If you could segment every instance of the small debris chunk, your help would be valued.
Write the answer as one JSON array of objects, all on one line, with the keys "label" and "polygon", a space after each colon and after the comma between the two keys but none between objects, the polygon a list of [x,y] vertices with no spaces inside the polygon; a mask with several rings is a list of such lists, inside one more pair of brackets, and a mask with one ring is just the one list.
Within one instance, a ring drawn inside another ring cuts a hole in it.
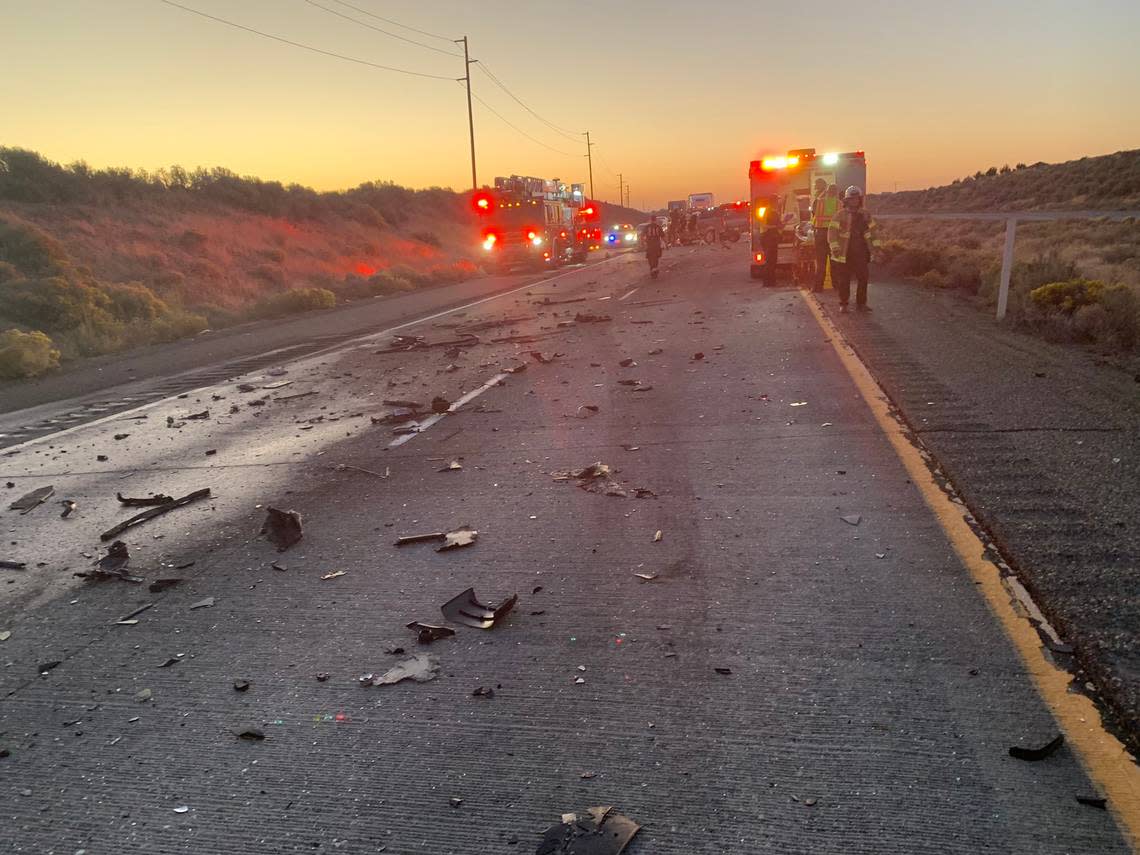
[{"label": "small debris chunk", "polygon": [[1008,751],[1010,756],[1024,761],[1035,762],[1045,759],[1057,751],[1064,743],[1064,734],[1060,734],[1049,742],[1038,748],[1029,749],[1018,746],[1011,746]]},{"label": "small debris chunk", "polygon": [[360,679],[361,684],[367,686],[393,685],[404,680],[410,679],[416,682],[425,682],[433,680],[438,676],[440,666],[437,657],[427,654],[416,654],[411,657],[398,663],[381,675],[366,675]]},{"label": "small debris chunk", "polygon": [[43,503],[54,494],[54,486],[45,486],[32,491],[20,497],[9,505],[9,510],[18,510],[23,514],[27,514]]},{"label": "small debris chunk", "polygon": [[61,518],[66,519],[70,517],[77,509],[78,505],[74,500],[64,500],[60,502],[63,509],[61,513]]},{"label": "small debris chunk", "polygon": [[215,597],[207,597],[190,605],[188,610],[194,610],[204,608],[213,607],[215,604]]},{"label": "small debris chunk", "polygon": [[478,539],[478,531],[468,526],[464,526],[444,534],[444,543],[435,550],[439,552],[470,546]]},{"label": "small debris chunk", "polygon": [[233,682],[233,689],[238,692],[247,692],[251,685],[250,681],[242,679],[235,679]]},{"label": "small debris chunk", "polygon": [[263,741],[266,737],[264,732],[257,728],[249,728],[238,733],[237,738],[248,741]]},{"label": "small debris chunk", "polygon": [[192,492],[184,496],[162,505],[142,512],[102,533],[99,538],[104,541],[112,540],[125,531],[149,520],[165,514],[177,508],[211,497],[211,488],[204,488]]},{"label": "small debris chunk", "polygon": [[338,570],[323,575],[320,577],[322,581],[326,581],[347,575],[347,571],[342,570]]},{"label": "small debris chunk", "polygon": [[405,626],[417,634],[417,639],[420,644],[427,645],[437,640],[453,636],[457,633],[449,627],[436,625],[427,624],[419,621],[412,621]]},{"label": "small debris chunk", "polygon": [[303,536],[302,517],[298,512],[292,510],[284,511],[270,506],[266,508],[267,515],[260,532],[282,553],[301,540]]},{"label": "small debris chunk", "polygon": [[123,496],[121,493],[116,493],[117,500],[124,506],[137,507],[151,507],[164,505],[174,501],[173,497],[163,494],[157,494],[147,497],[140,497],[136,498]]},{"label": "small debris chunk", "polygon": [[157,593],[174,586],[178,585],[182,580],[181,578],[165,578],[156,580],[150,583],[148,590],[153,593]]},{"label": "small debris chunk", "polygon": [[561,823],[546,830],[536,850],[536,855],[620,855],[640,829],[639,825],[609,806],[590,807],[584,817],[574,813],[563,814]]},{"label": "small debris chunk", "polygon": [[443,614],[450,622],[481,629],[491,629],[513,609],[518,601],[518,594],[513,595],[496,606],[489,606],[478,601],[473,588],[468,588],[440,607]]},{"label": "small debris chunk", "polygon": [[854,514],[852,515],[847,515],[841,516],[842,520],[852,526],[858,526],[861,522],[862,518],[860,514]]},{"label": "small debris chunk", "polygon": [[434,413],[440,414],[448,412],[452,403],[442,396],[435,396],[431,403],[431,408]]},{"label": "small debris chunk", "polygon": [[477,697],[483,697],[490,698],[494,696],[494,689],[490,687],[479,687],[472,692],[472,696]]}]

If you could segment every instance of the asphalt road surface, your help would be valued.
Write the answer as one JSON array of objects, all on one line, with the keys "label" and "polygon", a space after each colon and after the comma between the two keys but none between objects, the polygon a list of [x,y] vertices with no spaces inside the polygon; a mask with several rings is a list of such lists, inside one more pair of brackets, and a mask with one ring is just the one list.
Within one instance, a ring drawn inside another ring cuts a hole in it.
[{"label": "asphalt road surface", "polygon": [[[761,290],[748,277],[743,249],[698,248],[667,253],[662,278],[652,283],[635,255],[398,330],[437,343],[475,332],[479,343],[391,353],[389,332],[121,411],[17,443],[0,453],[5,498],[51,484],[55,495],[26,514],[4,509],[4,559],[28,565],[0,572],[0,835],[7,851],[43,853],[529,853],[564,813],[610,804],[642,826],[628,853],[1121,853],[1133,851],[1138,801],[1135,771],[1085,698],[1049,688],[1067,682],[1029,625],[992,594],[999,571],[966,549],[824,319],[794,289]],[[99,533],[135,514],[114,496],[182,495],[208,487],[211,495],[124,532],[135,582],[75,578],[106,550]],[[457,635],[421,647],[407,622],[446,623],[439,606],[470,587],[488,604],[518,593],[516,608],[491,630],[455,625]],[[407,435],[373,422],[394,410],[384,400],[430,401],[439,395],[456,406]],[[305,537],[282,554],[257,535],[269,505],[301,513]],[[414,654],[438,657],[435,680],[361,686]],[[465,524],[480,532],[473,545],[437,553],[434,542],[395,547],[397,536],[446,531]],[[1036,763],[1009,755],[1010,747],[1039,748],[1063,731],[1066,744]],[[586,482],[562,475],[601,461],[612,475]],[[153,594],[148,583],[171,577],[183,581]],[[1077,801],[1106,797],[1108,810]],[[61,500],[78,503],[65,520]]]}]

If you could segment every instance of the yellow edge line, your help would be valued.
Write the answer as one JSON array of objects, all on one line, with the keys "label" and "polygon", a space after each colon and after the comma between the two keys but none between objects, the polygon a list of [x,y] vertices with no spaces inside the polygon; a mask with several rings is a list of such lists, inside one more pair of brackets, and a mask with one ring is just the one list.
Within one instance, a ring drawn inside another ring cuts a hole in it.
[{"label": "yellow edge line", "polygon": [[831,342],[834,349],[935,517],[1021,658],[1032,681],[1064,733],[1066,741],[1095,785],[1099,787],[1127,842],[1140,853],[1140,769],[1120,741],[1104,729],[1100,713],[1090,698],[1070,691],[1071,675],[1048,659],[1033,624],[1015,611],[996,565],[982,557],[986,547],[967,522],[964,509],[950,500],[935,480],[918,451],[892,415],[888,399],[871,374],[815,300],[803,291],[799,292]]}]

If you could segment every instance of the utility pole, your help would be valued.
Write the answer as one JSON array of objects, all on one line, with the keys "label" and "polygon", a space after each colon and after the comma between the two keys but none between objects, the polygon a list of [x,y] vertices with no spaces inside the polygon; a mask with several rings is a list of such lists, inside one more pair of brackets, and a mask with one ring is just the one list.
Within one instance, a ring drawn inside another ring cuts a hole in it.
[{"label": "utility pole", "polygon": [[473,191],[478,189],[476,170],[475,141],[474,134],[470,66],[474,61],[469,58],[468,49],[468,39],[465,35],[462,39],[454,40],[457,44],[461,41],[464,48],[465,76],[459,80],[466,83],[467,101],[469,120],[470,146],[471,163],[472,185]]},{"label": "utility pole", "polygon": [[630,189],[630,185],[626,184],[625,187],[625,207],[628,208],[630,207],[630,195],[631,191]]},{"label": "utility pole", "polygon": [[619,181],[619,188],[618,205],[622,205],[623,193],[623,173],[618,173]]},{"label": "utility pole", "polygon": [[586,138],[587,152],[587,156],[589,167],[590,197],[595,199],[595,194],[592,167],[592,147],[593,143],[590,140],[590,132],[588,131],[583,133]]}]

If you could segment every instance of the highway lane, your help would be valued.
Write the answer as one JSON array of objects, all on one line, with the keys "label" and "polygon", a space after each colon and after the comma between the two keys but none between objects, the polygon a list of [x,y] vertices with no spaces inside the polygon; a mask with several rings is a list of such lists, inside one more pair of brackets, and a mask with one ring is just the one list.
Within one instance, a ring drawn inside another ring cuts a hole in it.
[{"label": "highway lane", "polygon": [[[533,341],[481,344],[455,359],[441,350],[381,355],[376,340],[288,363],[284,376],[252,375],[151,406],[144,421],[93,423],[0,456],[0,482],[13,481],[12,495],[52,482],[59,498],[77,498],[80,513],[64,521],[53,503],[22,516],[5,510],[7,548],[30,564],[1,587],[2,662],[0,811],[14,852],[526,852],[562,813],[611,803],[644,826],[630,853],[1128,852],[1131,779],[1082,753],[1087,733],[1036,764],[1010,757],[1008,747],[1043,745],[1061,728],[1029,672],[1052,666],[1022,658],[807,304],[792,290],[763,291],[749,281],[741,251],[703,248],[667,253],[663,278],[651,283],[636,256],[564,281],[550,306],[526,291],[402,331],[438,339],[456,335],[455,325],[516,319],[482,337],[535,336]],[[186,579],[158,595],[124,582],[86,583],[69,575],[97,553],[99,531],[121,518],[113,492],[181,494],[208,485],[216,497],[141,526],[126,537],[139,575]],[[427,648],[442,664],[434,682],[362,688],[355,679],[418,651],[407,621],[440,621],[439,605],[468,586],[490,602],[517,591],[521,602],[501,628],[466,629]],[[527,365],[406,442],[372,421],[388,398],[460,398],[520,364]],[[255,536],[267,503],[297,509],[305,518],[305,540],[280,556]],[[476,545],[448,553],[393,545],[394,537],[463,524],[480,529]],[[601,460],[630,495],[603,496],[552,475]],[[249,726],[264,730],[261,743],[234,737]],[[1109,812],[1077,802],[1107,793]],[[116,620],[151,601],[134,626]],[[62,663],[38,677],[38,663]],[[208,408],[210,419],[181,419]]]}]

